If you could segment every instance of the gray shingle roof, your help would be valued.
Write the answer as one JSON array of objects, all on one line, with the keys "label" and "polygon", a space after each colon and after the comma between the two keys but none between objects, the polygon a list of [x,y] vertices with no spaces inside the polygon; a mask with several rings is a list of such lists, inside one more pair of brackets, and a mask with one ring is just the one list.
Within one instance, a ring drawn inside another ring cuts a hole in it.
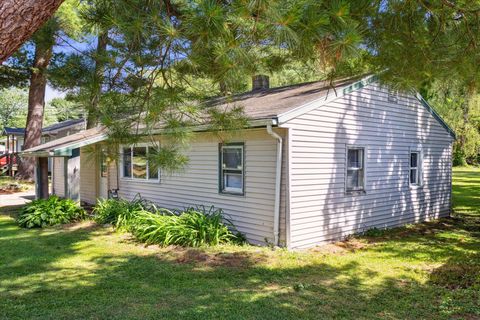
[{"label": "gray shingle roof", "polygon": [[[83,119],[72,119],[70,120],[66,120],[46,127],[42,129],[42,133],[48,133],[75,125],[80,124],[85,122],[85,120]],[[23,128],[5,127],[3,131],[3,135],[15,135],[20,136],[24,135],[25,131],[25,129]]]},{"label": "gray shingle roof", "polygon": [[263,90],[249,92],[225,98],[216,98],[209,100],[206,104],[206,108],[214,106],[221,108],[231,108],[235,106],[243,107],[244,112],[246,116],[252,119],[261,119],[272,118],[298,107],[326,96],[328,94],[335,94],[335,90],[341,87],[347,86],[362,78],[360,77],[337,80],[332,83],[324,81],[313,82],[274,88]]},{"label": "gray shingle roof", "polygon": [[72,119],[70,120],[66,120],[43,128],[42,132],[45,133],[58,130],[64,128],[78,124],[84,123],[86,121],[83,119]]},{"label": "gray shingle roof", "polygon": [[23,128],[5,127],[4,126],[3,133],[1,134],[6,135],[15,135],[19,136],[20,135],[24,135],[25,129]]}]

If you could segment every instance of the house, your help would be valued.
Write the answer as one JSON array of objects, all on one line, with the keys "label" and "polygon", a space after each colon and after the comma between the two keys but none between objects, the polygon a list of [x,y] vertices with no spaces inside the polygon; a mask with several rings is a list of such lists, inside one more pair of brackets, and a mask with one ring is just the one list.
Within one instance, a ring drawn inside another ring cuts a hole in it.
[{"label": "house", "polygon": [[[5,127],[0,135],[0,174],[10,171],[8,175],[14,175],[17,169],[17,163],[16,154],[23,150],[25,130],[24,128]],[[43,143],[66,136],[68,135],[85,129],[85,119],[70,119],[72,120],[67,120],[48,126],[42,129],[42,141]],[[52,166],[49,161],[49,172]]]},{"label": "house", "polygon": [[[149,168],[146,155],[151,147],[148,143],[119,146],[119,162],[107,163],[102,151],[107,135],[102,128],[94,128],[24,151],[26,156],[49,157],[77,162],[79,170],[61,177],[63,182],[78,187],[78,199],[87,203],[94,203],[98,197],[108,197],[108,190],[117,189],[120,198],[131,199],[139,194],[165,208],[181,208],[192,205],[212,205],[222,208],[239,230],[245,234],[250,242],[257,244],[273,243],[292,248],[305,248],[374,228],[393,227],[449,215],[451,204],[451,158],[454,133],[419,94],[400,93],[380,84],[375,75],[362,78],[339,80],[332,86],[324,82],[317,82],[271,89],[263,87],[234,97],[234,103],[243,106],[245,114],[250,118],[249,126],[224,143],[214,134],[197,128],[187,154],[191,160],[184,171],[169,175]],[[218,106],[226,103],[220,99],[211,101]],[[256,82],[264,85],[269,81]]]}]

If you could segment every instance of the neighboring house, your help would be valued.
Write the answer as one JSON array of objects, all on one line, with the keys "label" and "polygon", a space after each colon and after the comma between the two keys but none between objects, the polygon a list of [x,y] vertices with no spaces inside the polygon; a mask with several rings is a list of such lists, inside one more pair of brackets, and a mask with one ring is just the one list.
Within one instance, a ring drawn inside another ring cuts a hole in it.
[{"label": "neighboring house", "polygon": [[[23,150],[25,129],[23,128],[19,128],[5,127],[0,135],[0,144],[4,145],[4,148],[0,148],[0,167],[4,166],[8,164],[7,154],[15,154]],[[42,143],[57,139],[85,129],[85,119],[74,119],[60,122],[46,127],[42,129]],[[16,160],[13,160],[15,166],[12,167],[14,172],[16,169]],[[52,165],[49,161],[49,172],[52,168]],[[3,172],[1,169],[0,174]],[[13,156],[12,159],[16,159]]]},{"label": "neighboring house", "polygon": [[[243,105],[245,114],[250,118],[250,127],[236,134],[227,142],[220,141],[217,135],[198,129],[187,152],[190,161],[185,171],[169,175],[150,168],[146,159],[150,147],[148,143],[119,147],[120,163],[107,163],[102,148],[107,135],[101,128],[91,129],[27,150],[25,155],[63,159],[64,163],[78,160],[80,172],[69,171],[63,182],[79,189],[74,194],[76,199],[93,204],[98,197],[108,197],[108,190],[117,189],[120,198],[131,199],[139,194],[165,208],[180,208],[193,205],[213,205],[223,209],[239,230],[245,234],[250,242],[258,244],[272,243],[294,248],[303,248],[342,238],[350,234],[373,228],[393,227],[449,215],[451,204],[451,158],[454,133],[418,94],[399,94],[379,84],[374,75],[365,78],[337,81],[333,88],[322,81],[279,88],[254,90],[234,97],[234,104]],[[215,100],[214,104],[223,106],[223,100]]]}]

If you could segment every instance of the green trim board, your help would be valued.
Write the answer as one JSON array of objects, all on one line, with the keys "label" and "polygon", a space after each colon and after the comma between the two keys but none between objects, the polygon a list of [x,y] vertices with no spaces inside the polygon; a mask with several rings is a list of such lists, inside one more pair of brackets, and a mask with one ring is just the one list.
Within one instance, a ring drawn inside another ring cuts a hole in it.
[{"label": "green trim board", "polygon": [[73,150],[79,148],[92,144],[106,140],[109,137],[105,134],[104,134],[88,139],[78,141],[78,142],[59,148],[53,150],[53,155],[56,156],[64,156],[68,157],[72,156],[72,154]]},{"label": "green trim board", "polygon": [[456,134],[454,131],[443,119],[427,101],[417,92],[416,92],[415,96],[433,117],[447,130],[452,137],[452,138],[456,140]]}]

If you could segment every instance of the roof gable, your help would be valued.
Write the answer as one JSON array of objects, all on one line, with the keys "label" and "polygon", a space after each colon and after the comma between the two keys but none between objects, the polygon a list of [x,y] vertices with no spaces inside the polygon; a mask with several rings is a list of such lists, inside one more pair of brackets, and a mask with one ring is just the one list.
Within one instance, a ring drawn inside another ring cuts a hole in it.
[{"label": "roof gable", "polygon": [[[291,109],[277,116],[279,125],[304,114],[343,96],[351,93],[357,90],[359,90],[370,84],[378,81],[378,75],[369,75],[369,76],[337,89],[330,95],[328,94],[319,99],[312,101]],[[417,91],[413,95],[421,104],[450,135],[454,139],[456,139],[456,135],[454,131],[435,110]]]}]

